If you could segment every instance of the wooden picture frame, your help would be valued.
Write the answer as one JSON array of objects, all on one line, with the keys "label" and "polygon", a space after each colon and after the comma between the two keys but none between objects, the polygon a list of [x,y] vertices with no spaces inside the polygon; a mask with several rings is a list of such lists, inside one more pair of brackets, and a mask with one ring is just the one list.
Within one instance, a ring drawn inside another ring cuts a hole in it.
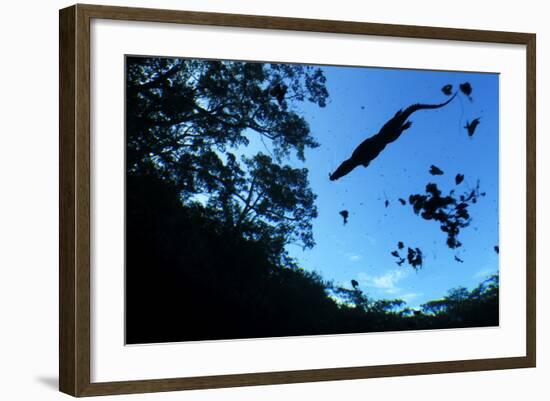
[{"label": "wooden picture frame", "polygon": [[[534,367],[536,362],[535,191],[535,98],[535,58],[536,38],[534,34],[337,21],[179,11],[87,5],[79,4],[60,10],[59,22],[60,32],[60,112],[60,209],[59,376],[59,391],[75,396],[88,396],[244,386],[413,375]],[[527,185],[526,270],[526,356],[460,360],[357,367],[347,367],[207,376],[109,382],[91,382],[90,279],[90,171],[90,20],[100,19],[265,29],[382,36],[391,37],[524,45],[526,49],[526,97]]]}]

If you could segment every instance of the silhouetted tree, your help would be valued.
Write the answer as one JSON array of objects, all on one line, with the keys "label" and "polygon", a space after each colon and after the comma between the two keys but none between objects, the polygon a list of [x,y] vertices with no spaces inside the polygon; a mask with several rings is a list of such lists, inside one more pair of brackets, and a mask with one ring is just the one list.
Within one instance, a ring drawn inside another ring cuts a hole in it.
[{"label": "silhouetted tree", "polygon": [[446,296],[438,300],[433,300],[421,306],[424,313],[434,316],[436,320],[445,325],[459,327],[468,327],[498,325],[498,309],[499,290],[498,275],[492,275],[478,285],[477,287],[470,291],[463,287],[451,289]]},{"label": "silhouetted tree", "polygon": [[[314,244],[311,232],[311,220],[317,213],[314,203],[315,197],[308,185],[307,169],[297,169],[284,164],[284,160],[292,155],[304,160],[304,149],[318,146],[312,135],[307,122],[290,107],[293,102],[309,101],[324,108],[328,96],[323,73],[319,68],[302,65],[185,59],[127,57],[127,174],[141,175],[149,174],[173,183],[180,192],[184,205],[204,201],[208,215],[215,217],[247,238],[272,242],[274,254],[281,257],[285,243],[294,242],[308,248]],[[268,155],[257,152],[254,156],[243,157],[241,148],[253,141],[262,141]]]}]

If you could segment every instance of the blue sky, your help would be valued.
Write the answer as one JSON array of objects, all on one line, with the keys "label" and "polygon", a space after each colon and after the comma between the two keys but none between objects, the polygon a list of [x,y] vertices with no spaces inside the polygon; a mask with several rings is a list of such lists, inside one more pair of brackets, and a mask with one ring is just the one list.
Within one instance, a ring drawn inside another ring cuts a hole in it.
[{"label": "blue sky", "polygon": [[[322,146],[307,151],[305,163],[292,159],[289,164],[309,169],[310,184],[317,197],[319,216],[314,222],[315,248],[306,250],[290,244],[287,249],[303,268],[319,272],[324,278],[349,287],[351,278],[357,280],[361,289],[373,298],[402,298],[412,307],[445,295],[448,289],[459,286],[472,288],[490,274],[498,271],[498,257],[493,248],[498,242],[498,75],[494,74],[328,66],[324,67],[330,99],[326,109],[309,104],[295,105],[308,121],[313,135]],[[414,214],[411,205],[400,205],[398,198],[408,199],[409,194],[423,193],[427,182],[435,182],[444,194],[455,187],[454,178],[457,173],[465,174],[465,181],[456,188],[458,194],[474,188],[479,179],[480,189],[488,194],[469,208],[473,223],[459,233],[462,248],[451,250],[445,244],[446,237],[436,222],[425,220]],[[338,181],[331,182],[327,177],[342,161],[348,158],[359,143],[376,132],[398,110],[414,103],[439,103],[448,99],[440,90],[445,84],[452,84],[456,90],[459,84],[468,81],[473,87],[472,102],[461,94],[448,105],[438,110],[417,111],[411,118],[413,125],[396,141],[388,146],[367,168],[359,167]],[[399,240],[406,245],[420,248],[424,255],[424,267],[417,272],[406,263],[399,267],[391,254]],[[468,137],[464,124],[477,116],[482,120],[473,137]],[[446,173],[441,176],[431,176],[428,170],[433,163]],[[348,225],[344,225],[339,211],[345,209],[350,213]],[[458,255],[465,263],[459,263],[453,259]],[[391,203],[385,208],[386,199]]]}]

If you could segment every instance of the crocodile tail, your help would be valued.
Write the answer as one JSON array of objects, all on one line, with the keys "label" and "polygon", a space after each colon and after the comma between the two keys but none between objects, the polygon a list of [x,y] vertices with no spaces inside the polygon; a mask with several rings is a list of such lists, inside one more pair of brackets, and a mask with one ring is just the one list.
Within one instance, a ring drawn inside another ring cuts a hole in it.
[{"label": "crocodile tail", "polygon": [[407,118],[413,113],[419,110],[432,109],[437,109],[445,106],[448,104],[456,97],[457,93],[455,93],[451,98],[444,102],[439,104],[413,104],[403,111],[403,115],[407,115]]}]

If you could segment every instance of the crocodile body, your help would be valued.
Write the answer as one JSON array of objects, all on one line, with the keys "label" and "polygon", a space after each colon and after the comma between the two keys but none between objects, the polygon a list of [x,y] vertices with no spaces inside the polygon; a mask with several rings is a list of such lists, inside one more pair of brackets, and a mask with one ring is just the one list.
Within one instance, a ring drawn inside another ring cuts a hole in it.
[{"label": "crocodile body", "polygon": [[333,173],[329,175],[331,181],[337,180],[351,172],[352,170],[361,165],[367,167],[384,149],[389,144],[393,142],[407,129],[413,124],[409,121],[407,121],[410,116],[417,111],[422,110],[437,109],[443,107],[451,102],[457,94],[455,94],[448,101],[438,104],[414,104],[403,110],[399,110],[380,130],[379,132],[363,141],[353,152],[350,158],[341,163],[339,167]]}]

